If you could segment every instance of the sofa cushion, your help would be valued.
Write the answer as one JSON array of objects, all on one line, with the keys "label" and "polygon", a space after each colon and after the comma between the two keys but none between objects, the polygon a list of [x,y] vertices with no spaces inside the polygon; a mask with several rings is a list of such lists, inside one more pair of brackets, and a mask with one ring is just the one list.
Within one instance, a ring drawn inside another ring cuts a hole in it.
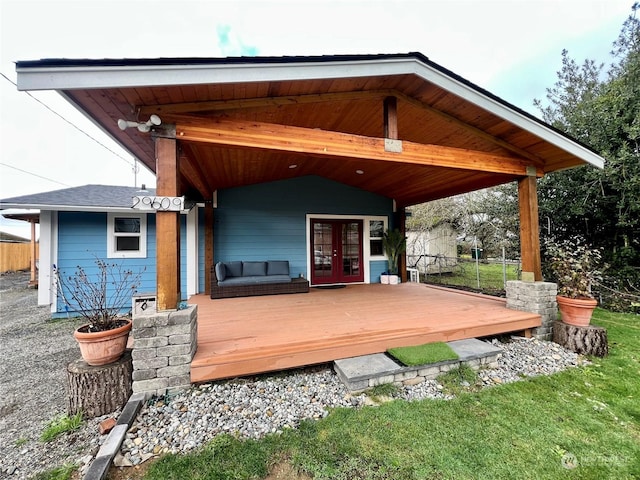
[{"label": "sofa cushion", "polygon": [[291,278],[287,275],[258,275],[256,276],[231,277],[227,277],[224,281],[218,282],[218,285],[226,287],[229,286],[252,285],[259,284],[289,283],[291,283]]},{"label": "sofa cushion", "polygon": [[263,276],[267,275],[267,267],[266,262],[258,262],[253,261],[249,262],[242,262],[242,277],[257,276]]},{"label": "sofa cushion", "polygon": [[272,275],[289,275],[289,261],[267,261],[267,275],[271,276]]},{"label": "sofa cushion", "polygon": [[222,262],[218,262],[215,266],[215,273],[218,280],[219,281],[224,281],[226,277],[226,270],[225,266]]},{"label": "sofa cushion", "polygon": [[242,261],[233,261],[231,262],[224,262],[227,277],[242,277]]}]

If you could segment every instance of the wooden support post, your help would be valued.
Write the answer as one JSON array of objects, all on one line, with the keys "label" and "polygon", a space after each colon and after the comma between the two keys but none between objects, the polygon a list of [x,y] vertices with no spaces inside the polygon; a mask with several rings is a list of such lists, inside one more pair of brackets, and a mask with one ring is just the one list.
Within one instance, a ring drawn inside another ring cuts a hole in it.
[{"label": "wooden support post", "polygon": [[211,269],[214,263],[214,209],[212,203],[205,203],[205,252],[204,256],[205,268],[204,270],[205,274],[205,293],[210,296],[211,290]]},{"label": "wooden support post", "polygon": [[[408,281],[408,277],[406,257],[406,250],[399,256],[398,267],[398,272],[402,283],[406,283]],[[405,207],[398,207],[396,214],[396,224],[401,233],[406,237],[406,211]]]},{"label": "wooden support post", "polygon": [[[157,211],[156,216],[157,295],[157,310],[162,311],[176,309],[181,298],[180,289],[180,212],[164,211]],[[157,196],[179,196],[179,184],[176,140],[172,138],[159,138],[155,138],[157,186],[156,192]]]},{"label": "wooden support post", "polygon": [[384,103],[384,137],[391,139],[398,139],[399,131],[398,133],[397,114],[397,101],[396,97],[390,96],[385,98]]},{"label": "wooden support post", "polygon": [[518,183],[519,212],[520,218],[520,233],[521,249],[522,271],[522,280],[530,282],[538,281],[542,281],[539,229],[538,207],[536,181],[536,177],[532,175],[520,179]]},{"label": "wooden support post", "polygon": [[[384,137],[389,139],[396,140],[399,138],[397,109],[397,99],[393,96],[385,97],[383,110],[384,120]],[[404,206],[397,209],[395,217],[395,223],[402,234],[406,236],[406,212]],[[398,263],[398,272],[402,283],[407,283],[406,251],[400,255]]]},{"label": "wooden support post", "polygon": [[31,229],[30,248],[31,252],[30,265],[30,277],[29,286],[34,287],[38,285],[38,280],[36,274],[36,259],[37,255],[36,240],[36,221],[31,219],[30,223]]}]

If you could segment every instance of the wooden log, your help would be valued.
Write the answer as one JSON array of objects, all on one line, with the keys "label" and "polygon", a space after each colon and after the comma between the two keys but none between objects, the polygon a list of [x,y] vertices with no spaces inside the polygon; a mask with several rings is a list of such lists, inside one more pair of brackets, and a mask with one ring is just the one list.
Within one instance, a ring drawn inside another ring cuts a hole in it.
[{"label": "wooden log", "polygon": [[608,355],[607,331],[603,328],[591,325],[582,327],[569,325],[558,321],[553,324],[553,341],[578,354],[591,355],[602,357]]},{"label": "wooden log", "polygon": [[118,360],[109,364],[101,366],[91,366],[81,359],[75,361],[68,364],[67,371],[68,401],[67,409],[69,414],[73,415],[83,411],[84,418],[92,418],[110,413],[124,406],[132,393],[132,361],[130,352],[126,351],[124,355]]}]

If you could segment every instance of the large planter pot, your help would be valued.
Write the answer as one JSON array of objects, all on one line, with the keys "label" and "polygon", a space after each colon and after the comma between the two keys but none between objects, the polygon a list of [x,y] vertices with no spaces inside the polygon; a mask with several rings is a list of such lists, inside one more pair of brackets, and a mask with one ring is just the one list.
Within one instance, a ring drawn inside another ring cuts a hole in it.
[{"label": "large planter pot", "polygon": [[398,275],[389,275],[389,284],[394,285],[396,285],[400,283],[400,279]]},{"label": "large planter pot", "polygon": [[100,332],[84,332],[82,331],[86,326],[79,327],[74,333],[74,337],[79,344],[82,357],[85,362],[93,366],[105,365],[119,359],[123,354],[126,348],[129,333],[132,327],[132,320],[126,320],[126,324],[117,328]]},{"label": "large planter pot", "polygon": [[387,274],[381,274],[380,280],[381,278],[381,284],[389,284],[389,275]]},{"label": "large planter pot", "polygon": [[575,299],[561,296],[556,297],[561,317],[563,322],[570,325],[582,327],[589,325],[593,311],[597,305],[597,300],[588,298]]}]

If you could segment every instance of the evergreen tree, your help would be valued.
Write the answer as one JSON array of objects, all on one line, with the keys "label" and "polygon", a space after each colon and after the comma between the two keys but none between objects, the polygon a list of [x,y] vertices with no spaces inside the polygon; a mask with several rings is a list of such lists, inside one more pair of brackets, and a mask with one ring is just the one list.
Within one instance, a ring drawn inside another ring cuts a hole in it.
[{"label": "evergreen tree", "polygon": [[540,215],[543,224],[550,218],[553,235],[564,239],[580,235],[594,246],[603,248],[606,261],[610,264],[608,281],[601,293],[606,294],[609,288],[625,292],[612,298],[614,308],[625,298],[627,306],[638,303],[640,283],[640,20],[637,16],[640,2],[632,6],[632,13],[624,23],[618,39],[614,42],[612,54],[614,60],[605,73],[605,67],[588,59],[580,65],[570,58],[566,50],[562,52],[562,67],[558,74],[558,81],[547,92],[548,106],[542,107],[541,102],[536,101],[544,120],[600,153],[606,160],[604,170],[586,166],[549,175],[539,182]]}]

